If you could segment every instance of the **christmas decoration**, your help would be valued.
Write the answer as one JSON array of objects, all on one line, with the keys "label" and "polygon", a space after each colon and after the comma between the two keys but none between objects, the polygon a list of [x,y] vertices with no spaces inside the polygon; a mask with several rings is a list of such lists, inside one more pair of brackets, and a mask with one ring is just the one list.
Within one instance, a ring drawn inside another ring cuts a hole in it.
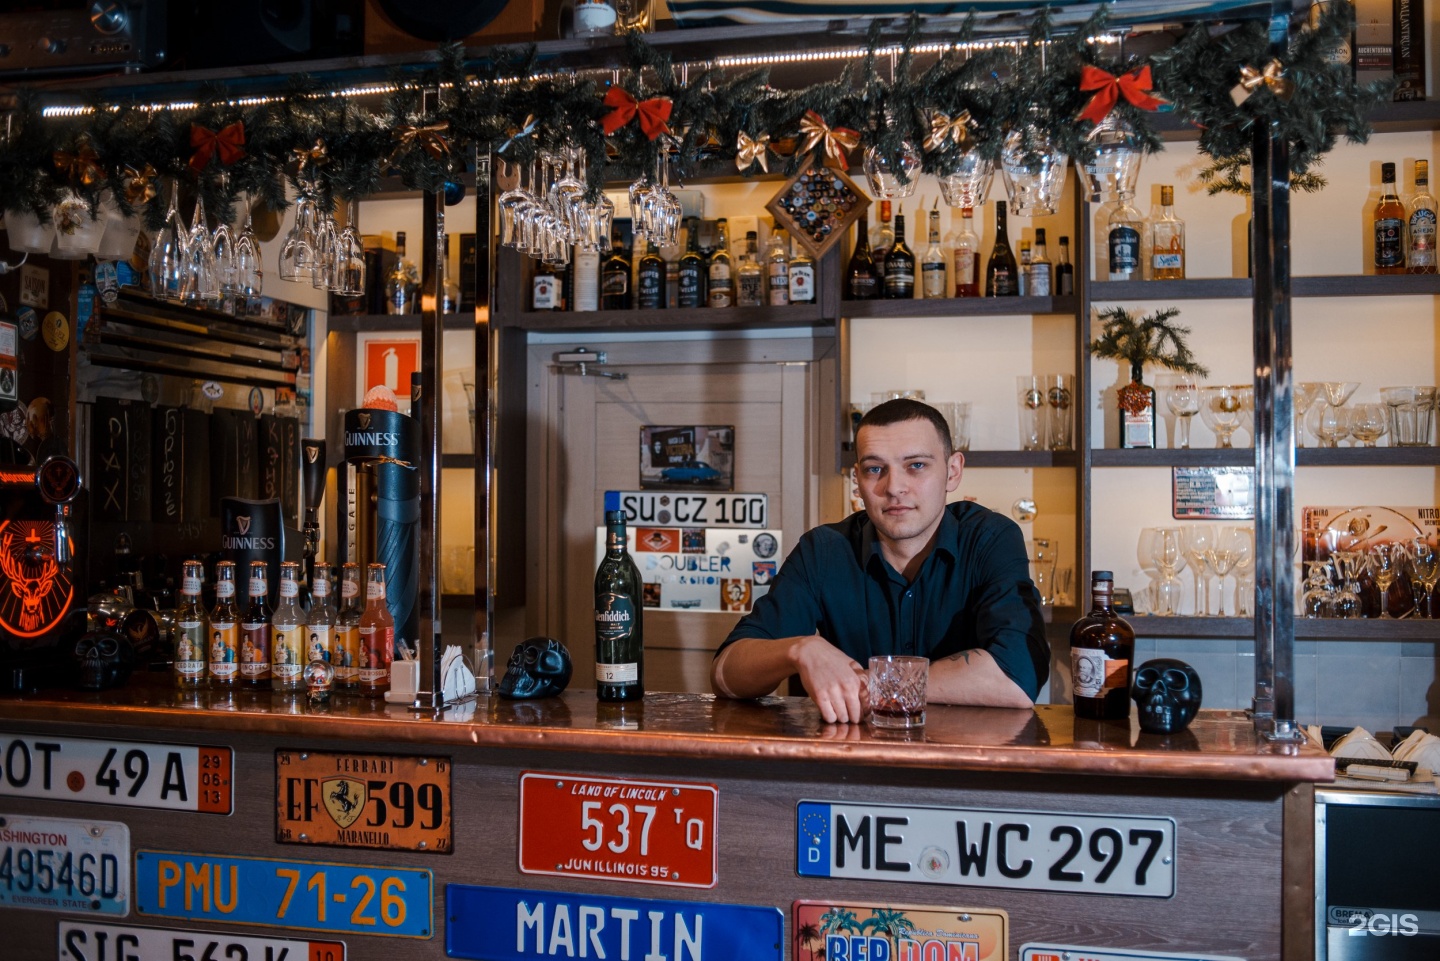
[{"label": "christmas decoration", "polygon": [[1170,323],[1180,312],[1178,308],[1166,308],[1137,319],[1122,307],[1116,307],[1096,312],[1102,326],[1101,336],[1089,344],[1089,351],[1097,357],[1124,361],[1133,368],[1154,365],[1197,376],[1208,376],[1209,370],[1196,361],[1185,339],[1191,332],[1189,328]]},{"label": "christmas decoration", "polygon": [[190,147],[195,148],[188,165],[197,174],[203,171],[217,153],[222,165],[227,166],[235,163],[246,155],[244,126],[242,121],[236,121],[217,132],[198,124],[192,124],[190,132]]},{"label": "christmas decoration", "polygon": [[1152,95],[1153,85],[1150,66],[1146,65],[1117,77],[1109,72],[1087,64],[1081,69],[1080,90],[1095,93],[1077,119],[1097,123],[1107,118],[1122,95],[1129,103],[1143,110],[1154,111],[1163,105],[1163,101]]},{"label": "christmas decoration", "polygon": [[1294,83],[1284,77],[1284,69],[1278,59],[1271,59],[1261,71],[1247,64],[1240,66],[1240,82],[1230,90],[1231,97],[1237,107],[1243,105],[1253,92],[1262,87],[1283,101],[1290,101],[1294,95]]},{"label": "christmas decoration", "polygon": [[752,164],[759,164],[762,170],[768,172],[768,151],[770,139],[768,135],[762,134],[755,138],[750,137],[742,131],[737,136],[737,145],[736,166],[742,172],[748,171]]},{"label": "christmas decoration", "polygon": [[860,134],[854,130],[844,127],[831,128],[819,114],[812,110],[807,110],[800,122],[799,127],[801,133],[805,138],[802,152],[808,154],[818,146],[822,146],[826,164],[833,161],[843,166],[848,165],[847,151],[855,149],[860,144]]},{"label": "christmas decoration", "polygon": [[662,134],[668,132],[667,122],[670,118],[674,104],[669,98],[657,97],[639,101],[622,87],[612,85],[604,98],[604,104],[612,110],[602,120],[602,128],[608,137],[638,116],[641,128],[649,140],[653,141]]}]

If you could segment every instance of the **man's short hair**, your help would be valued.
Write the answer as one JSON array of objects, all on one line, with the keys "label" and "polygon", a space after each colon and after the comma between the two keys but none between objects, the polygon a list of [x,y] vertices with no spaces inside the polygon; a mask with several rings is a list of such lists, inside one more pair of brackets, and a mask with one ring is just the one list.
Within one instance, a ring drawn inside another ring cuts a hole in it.
[{"label": "man's short hair", "polygon": [[915,420],[924,420],[930,422],[937,432],[942,442],[945,459],[949,458],[954,451],[950,426],[942,414],[935,408],[920,401],[906,398],[897,398],[878,404],[865,413],[857,428],[857,439],[859,430],[867,426],[883,427]]}]

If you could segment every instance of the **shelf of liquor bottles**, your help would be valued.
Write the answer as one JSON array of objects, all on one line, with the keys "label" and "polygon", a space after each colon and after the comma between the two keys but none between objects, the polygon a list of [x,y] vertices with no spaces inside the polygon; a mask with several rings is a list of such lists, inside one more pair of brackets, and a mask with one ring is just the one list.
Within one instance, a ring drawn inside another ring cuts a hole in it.
[{"label": "shelf of liquor bottles", "polygon": [[[421,318],[419,313],[407,314],[328,315],[328,331],[350,333],[419,329]],[[466,312],[444,315],[442,325],[444,330],[463,330],[475,327],[476,319],[474,312]]]},{"label": "shelf of liquor bottles", "polygon": [[[1440,641],[1440,620],[1409,617],[1382,619],[1378,618],[1334,619],[1296,617],[1294,621],[1295,639],[1300,640],[1402,641]],[[1139,638],[1178,638],[1253,639],[1255,635],[1254,620],[1247,617],[1227,617],[1161,616],[1138,614],[1125,616]]]},{"label": "shelf of liquor bottles", "polygon": [[[1178,280],[1116,281],[1096,281],[1089,288],[1090,299],[1095,302],[1221,299],[1249,299],[1253,294],[1253,281],[1248,278],[1197,278]],[[1440,295],[1440,274],[1399,274],[1395,275],[1360,275],[1304,276],[1292,278],[1292,297],[1311,297]]]},{"label": "shelf of liquor bottles", "polygon": [[[1221,467],[1254,466],[1254,449],[1249,447],[1230,448],[1152,449],[1126,449],[1096,448],[1091,451],[1091,464],[1095,467]],[[1319,448],[1308,447],[1296,449],[1296,466],[1375,467],[1400,466],[1440,466],[1440,447],[1353,447]]]},{"label": "shelf of liquor bottles", "polygon": [[850,318],[941,317],[1059,314],[1073,315],[1078,307],[1074,296],[1006,296],[1002,297],[969,297],[957,298],[845,300],[841,305],[841,313]]},{"label": "shelf of liquor bottles", "polygon": [[497,315],[498,324],[541,331],[642,329],[660,331],[693,330],[737,330],[759,328],[831,326],[833,322],[816,303],[778,306],[710,308],[706,307],[577,311],[525,311],[519,314]]}]

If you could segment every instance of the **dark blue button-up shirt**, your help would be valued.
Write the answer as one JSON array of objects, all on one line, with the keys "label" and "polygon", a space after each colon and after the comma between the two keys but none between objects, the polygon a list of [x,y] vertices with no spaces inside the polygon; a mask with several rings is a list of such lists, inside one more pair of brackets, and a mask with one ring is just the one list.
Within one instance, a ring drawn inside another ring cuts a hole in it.
[{"label": "dark blue button-up shirt", "polygon": [[924,655],[933,661],[967,649],[984,649],[1033,701],[1048,676],[1049,655],[1038,593],[1030,578],[1024,539],[1016,523],[975,503],[964,501],[946,505],[933,549],[909,584],[884,558],[873,526],[865,511],[807,532],[783,563],[769,591],[734,628],[720,649],[740,638],[783,638],[819,634],[863,665],[872,654]]}]

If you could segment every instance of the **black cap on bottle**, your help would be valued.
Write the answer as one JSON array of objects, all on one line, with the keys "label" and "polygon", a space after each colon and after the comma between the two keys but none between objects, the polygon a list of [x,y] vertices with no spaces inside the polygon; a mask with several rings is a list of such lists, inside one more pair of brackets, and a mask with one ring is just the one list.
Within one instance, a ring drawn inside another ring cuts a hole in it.
[{"label": "black cap on bottle", "polygon": [[1387,182],[1394,181],[1396,171],[1395,164],[1391,162],[1382,163],[1382,181]]},{"label": "black cap on bottle", "polygon": [[1092,581],[1102,581],[1113,582],[1113,572],[1106,570],[1097,570],[1092,573]]}]

